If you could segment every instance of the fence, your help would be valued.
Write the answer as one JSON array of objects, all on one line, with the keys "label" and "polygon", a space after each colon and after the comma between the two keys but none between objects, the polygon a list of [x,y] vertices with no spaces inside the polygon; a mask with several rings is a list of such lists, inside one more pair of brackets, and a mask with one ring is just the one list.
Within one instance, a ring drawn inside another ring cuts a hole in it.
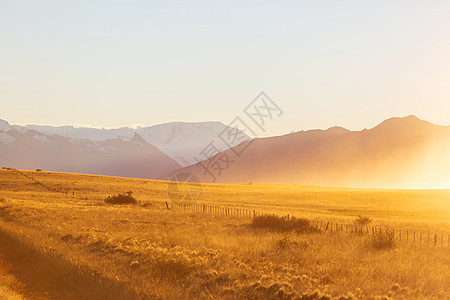
[{"label": "fence", "polygon": [[[326,233],[335,234],[343,233],[369,237],[374,236],[378,233],[383,233],[390,234],[399,241],[405,243],[438,247],[437,246],[450,248],[450,234],[423,232],[411,230],[394,229],[386,226],[375,226],[363,225],[352,223],[341,223],[319,220],[308,220],[316,229]],[[192,204],[172,203],[170,206],[182,210],[191,210],[196,212],[213,214],[221,216],[225,216],[241,218],[251,218],[269,214],[254,210],[250,210],[241,208],[225,207],[213,206],[202,204]],[[289,214],[285,217],[289,219],[290,215]],[[167,209],[169,206],[166,201]]]},{"label": "fence", "polygon": [[38,180],[32,176],[25,173],[19,170],[15,169],[9,169],[14,171],[18,174],[33,182],[35,184],[39,185],[45,189],[50,192],[57,193],[68,194],[68,192],[60,188],[57,188],[51,187]]},{"label": "fence", "polygon": [[256,216],[264,215],[266,213],[262,213],[255,210],[242,209],[229,207],[224,207],[212,206],[201,204],[203,205],[193,204],[188,204],[172,203],[171,206],[184,210],[191,210],[204,213],[209,213],[224,216],[229,216],[241,218],[252,218]]}]

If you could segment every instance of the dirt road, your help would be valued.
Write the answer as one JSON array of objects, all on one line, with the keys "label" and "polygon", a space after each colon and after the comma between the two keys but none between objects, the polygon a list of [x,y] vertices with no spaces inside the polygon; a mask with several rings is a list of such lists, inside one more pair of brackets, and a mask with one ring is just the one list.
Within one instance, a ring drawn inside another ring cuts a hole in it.
[{"label": "dirt road", "polygon": [[[71,270],[64,266],[60,266],[54,263],[46,256],[23,245],[19,240],[0,229],[0,284],[6,287],[27,299],[62,299],[66,300],[75,299],[137,299],[136,295],[126,295],[120,292],[113,293],[114,297],[111,296],[111,290],[102,289],[84,276],[76,270]],[[118,291],[121,289],[116,287]]]}]

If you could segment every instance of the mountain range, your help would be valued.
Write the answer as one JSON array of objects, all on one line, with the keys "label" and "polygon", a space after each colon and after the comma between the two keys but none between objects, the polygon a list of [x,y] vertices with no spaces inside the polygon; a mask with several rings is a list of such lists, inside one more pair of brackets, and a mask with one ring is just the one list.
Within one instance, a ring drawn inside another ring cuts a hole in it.
[{"label": "mountain range", "polygon": [[[415,187],[450,187],[450,126],[439,126],[412,116],[402,118],[391,118],[370,129],[351,131],[341,127],[333,127],[326,130],[312,130],[295,132],[286,135],[252,139],[243,132],[245,142],[241,144],[236,140],[229,148],[219,137],[229,127],[219,122],[184,123],[180,122],[163,124],[150,127],[104,129],[71,126],[13,125],[0,119],[0,165],[22,169],[35,169],[105,175],[170,180],[180,173],[194,174],[203,183],[280,183],[358,187]],[[219,151],[214,153],[203,150],[213,142]]]},{"label": "mountain range", "polygon": [[154,178],[195,162],[195,157],[212,141],[221,145],[221,149],[229,148],[217,137],[229,127],[219,122],[210,122],[188,123],[178,122],[138,128],[125,127],[116,129],[102,129],[86,127],[29,125],[11,125],[6,121],[0,119],[0,163],[4,166],[22,169],[43,169],[51,171],[56,171],[143,178]]},{"label": "mountain range", "polygon": [[[171,123],[161,124],[149,127],[140,127],[136,128],[126,127],[111,129],[84,127],[62,126],[29,125],[13,127],[23,129],[32,129],[48,135],[59,135],[76,139],[98,141],[102,141],[119,138],[125,141],[130,139],[137,133],[146,141],[157,148],[176,161],[182,166],[190,165],[196,162],[195,158],[211,141],[220,146],[220,149],[230,148],[217,137],[229,127],[220,122],[173,122]],[[235,142],[230,144],[230,146],[235,146],[239,143]],[[240,133],[245,136],[245,139],[251,139],[244,133]]]}]

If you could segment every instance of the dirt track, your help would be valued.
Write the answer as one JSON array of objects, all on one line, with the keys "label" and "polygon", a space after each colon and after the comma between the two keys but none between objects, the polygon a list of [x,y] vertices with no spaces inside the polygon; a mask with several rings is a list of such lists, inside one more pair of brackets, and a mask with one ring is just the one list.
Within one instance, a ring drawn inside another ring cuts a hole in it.
[{"label": "dirt track", "polygon": [[24,248],[17,240],[0,230],[0,261],[2,262],[1,275],[11,275],[15,277],[20,284],[15,286],[8,287],[26,298],[37,299],[92,299],[84,295],[83,291],[78,288],[76,284],[69,282],[57,267],[46,264],[45,260],[39,254],[35,253],[29,249]]},{"label": "dirt track", "polygon": [[[111,290],[104,290],[91,282],[76,270],[71,270],[64,266],[59,266],[52,262],[50,258],[24,246],[20,241],[0,229],[0,281],[8,281],[0,283],[16,293],[21,295],[26,299],[62,299],[66,300],[75,299],[111,299]],[[114,299],[136,299],[136,295],[125,295],[120,292],[114,294]],[[1,280],[6,278],[10,280]]]}]

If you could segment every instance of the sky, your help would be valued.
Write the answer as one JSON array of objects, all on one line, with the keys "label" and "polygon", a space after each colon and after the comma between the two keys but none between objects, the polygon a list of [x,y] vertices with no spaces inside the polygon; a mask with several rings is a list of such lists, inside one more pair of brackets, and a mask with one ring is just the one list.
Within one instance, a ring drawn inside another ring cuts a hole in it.
[{"label": "sky", "polygon": [[438,0],[428,1],[131,1],[45,1],[0,0],[0,118],[15,124],[49,124],[53,125],[84,124],[100,127],[118,127],[139,124],[147,126],[176,121],[218,121],[229,123],[237,116],[245,117],[243,110],[262,90],[282,109],[283,114],[269,122],[263,135],[276,135],[304,129],[325,128],[338,125],[354,130],[373,127],[388,117],[414,115],[437,124],[450,125],[450,2]]}]

